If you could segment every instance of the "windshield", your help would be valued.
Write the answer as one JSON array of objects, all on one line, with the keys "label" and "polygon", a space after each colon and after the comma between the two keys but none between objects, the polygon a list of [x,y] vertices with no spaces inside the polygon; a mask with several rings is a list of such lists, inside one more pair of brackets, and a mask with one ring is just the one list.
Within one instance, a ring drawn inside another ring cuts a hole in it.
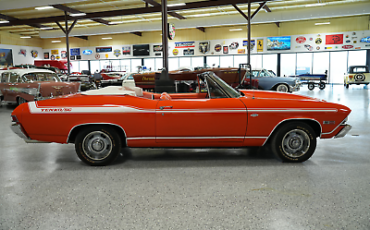
[{"label": "windshield", "polygon": [[85,82],[89,82],[89,77],[87,76],[75,76],[71,77],[71,75],[68,79],[68,81],[73,82],[81,82],[79,81]]},{"label": "windshield", "polygon": [[34,72],[32,73],[28,73],[23,75],[22,78],[25,82],[45,81],[55,82],[59,82],[61,81],[58,76],[54,73],[42,72]]},{"label": "windshield", "polygon": [[[217,83],[218,86],[222,88],[229,96],[235,98],[235,97],[239,97],[242,95],[239,92],[234,89],[229,85],[226,83],[215,74],[212,72],[208,72],[212,74],[210,74],[209,79],[207,77],[207,82],[208,84],[212,84],[212,82]],[[208,81],[210,79],[213,81]]]}]

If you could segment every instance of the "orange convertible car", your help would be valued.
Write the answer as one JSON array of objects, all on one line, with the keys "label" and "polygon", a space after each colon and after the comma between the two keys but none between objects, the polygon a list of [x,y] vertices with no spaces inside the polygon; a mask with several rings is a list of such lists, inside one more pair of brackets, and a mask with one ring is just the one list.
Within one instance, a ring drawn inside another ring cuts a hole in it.
[{"label": "orange convertible car", "polygon": [[237,91],[224,82],[211,72],[198,75],[199,80],[205,88],[193,93],[160,94],[145,92],[140,88],[131,88],[116,86],[111,86],[104,88],[42,101],[24,103],[16,108],[12,114],[12,127],[13,131],[28,142],[40,141],[45,142],[74,143],[76,151],[80,159],[90,165],[106,165],[113,161],[120,152],[123,146],[134,147],[238,147],[271,145],[272,152],[283,161],[301,162],[310,158],[315,150],[317,137],[324,138],[343,137],[350,130],[351,126],[346,124],[347,118],[351,111],[348,107],[339,104],[331,103],[309,97],[278,92],[245,90]]}]

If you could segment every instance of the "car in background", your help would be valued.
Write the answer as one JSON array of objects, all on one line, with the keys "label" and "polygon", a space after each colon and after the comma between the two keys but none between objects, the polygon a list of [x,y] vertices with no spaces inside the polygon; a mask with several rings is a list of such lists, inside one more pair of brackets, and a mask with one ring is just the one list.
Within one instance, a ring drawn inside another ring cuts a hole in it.
[{"label": "car in background", "polygon": [[116,72],[118,73],[114,73],[110,76],[117,76],[117,77],[105,80],[101,80],[101,87],[112,86],[121,86],[134,87],[136,86],[135,81],[133,76],[138,73],[124,72]]},{"label": "car in background", "polygon": [[77,93],[80,92],[80,88],[81,84],[77,82],[62,82],[59,78],[55,72],[49,70],[39,69],[11,69],[9,70],[4,70],[0,71],[0,99],[9,102],[14,102],[20,104],[29,101],[37,101],[51,98],[64,95]]},{"label": "car in background", "polygon": [[67,80],[69,82],[79,82],[81,85],[81,91],[85,91],[95,89],[97,89],[97,87],[95,83],[92,78],[87,75],[79,74],[77,75],[70,75]]},{"label": "car in background", "polygon": [[369,67],[365,65],[358,65],[354,66],[349,66],[347,74],[345,74],[344,79],[344,86],[349,89],[349,85],[354,84],[358,85],[363,84],[368,85],[370,82],[370,76]]},{"label": "car in background", "polygon": [[[258,83],[258,87],[259,89],[268,90],[272,90],[282,92],[291,92],[296,91],[300,89],[301,82],[300,81],[297,77],[278,77],[270,71],[266,69],[260,68],[255,68],[251,71],[252,75],[252,79],[256,79],[260,81]],[[247,74],[244,76],[248,78]]]},{"label": "car in background", "polygon": [[[211,72],[198,74],[196,81],[205,83],[204,92],[188,93],[156,93],[144,92],[142,88],[134,87],[111,86],[74,95],[36,102],[29,102],[18,107],[13,112],[11,130],[27,142],[40,142],[73,143],[78,156],[84,163],[94,166],[109,165],[120,153],[123,147],[142,148],[202,148],[217,147],[226,148],[269,145],[276,158],[282,161],[293,162],[302,162],[307,160],[315,153],[317,138],[337,138],[345,136],[352,127],[346,123],[351,110],[346,106],[300,95],[258,90],[236,90]],[[199,124],[200,129],[192,124]]]}]

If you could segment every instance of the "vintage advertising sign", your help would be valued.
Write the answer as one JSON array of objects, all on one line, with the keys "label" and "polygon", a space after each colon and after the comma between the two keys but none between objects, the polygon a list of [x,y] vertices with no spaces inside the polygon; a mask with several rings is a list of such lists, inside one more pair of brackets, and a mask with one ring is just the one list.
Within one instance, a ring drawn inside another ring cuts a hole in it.
[{"label": "vintage advertising sign", "polygon": [[228,54],[228,46],[223,46],[223,54]]},{"label": "vintage advertising sign", "polygon": [[168,23],[168,37],[171,41],[172,40],[175,38],[175,24],[171,23]]},{"label": "vintage advertising sign", "polygon": [[87,50],[89,49],[83,51],[84,56],[85,55],[90,55],[94,52],[91,50]]},{"label": "vintage advertising sign", "polygon": [[19,53],[17,54],[24,55],[22,56],[26,57],[26,49],[20,49]]},{"label": "vintage advertising sign", "polygon": [[326,45],[331,44],[343,44],[343,34],[336,34],[332,35],[326,35]]},{"label": "vintage advertising sign", "polygon": [[49,59],[49,52],[44,52],[44,59]]},{"label": "vintage advertising sign", "polygon": [[216,52],[220,52],[222,49],[222,48],[221,44],[216,44],[214,48]]},{"label": "vintage advertising sign", "polygon": [[341,47],[344,49],[351,49],[355,46],[351,45],[345,45]]},{"label": "vintage advertising sign", "polygon": [[131,53],[131,46],[125,46],[123,47],[122,48],[122,54],[125,55],[130,55]]},{"label": "vintage advertising sign", "polygon": [[189,49],[184,49],[183,51],[183,55],[186,56],[190,56],[194,55],[195,51],[194,53],[194,49],[187,48]]},{"label": "vintage advertising sign", "polygon": [[306,42],[306,38],[303,36],[299,36],[296,38],[296,42],[300,44],[302,44]]},{"label": "vintage advertising sign", "polygon": [[112,52],[112,47],[96,47],[96,53],[99,53]]},{"label": "vintage advertising sign", "polygon": [[66,59],[67,57],[67,52],[65,51],[61,51],[61,57],[62,59]]},{"label": "vintage advertising sign", "polygon": [[153,45],[153,52],[162,52],[163,48],[162,49],[162,45]]},{"label": "vintage advertising sign", "polygon": [[319,45],[322,43],[322,39],[320,38],[316,38],[315,42],[318,46]]},{"label": "vintage advertising sign", "polygon": [[100,54],[95,54],[95,58],[98,59],[100,59]]},{"label": "vintage advertising sign", "polygon": [[70,50],[70,54],[71,56],[75,56],[80,55],[80,48],[73,48],[71,49]]},{"label": "vintage advertising sign", "polygon": [[34,50],[31,51],[31,55],[33,58],[37,58],[38,56],[38,51]]},{"label": "vintage advertising sign", "polygon": [[13,65],[13,60],[12,49],[0,49],[0,65],[5,66],[9,66]]},{"label": "vintage advertising sign", "polygon": [[238,54],[245,54],[245,49],[238,49]]},{"label": "vintage advertising sign", "polygon": [[199,42],[199,52],[202,52],[200,53],[205,54],[209,52],[210,48],[210,41],[205,41],[203,42]]},{"label": "vintage advertising sign", "polygon": [[59,50],[51,50],[51,54],[54,55],[58,55],[59,54]]},{"label": "vintage advertising sign", "polygon": [[365,37],[360,40],[361,43],[370,43],[370,36],[366,37]]},{"label": "vintage advertising sign", "polygon": [[[253,50],[255,46],[255,40],[251,40],[251,50]],[[243,40],[243,45],[244,47],[248,47],[248,40]]]},{"label": "vintage advertising sign", "polygon": [[237,49],[239,47],[239,43],[237,42],[232,42],[229,46],[230,49]]},{"label": "vintage advertising sign", "polygon": [[175,42],[175,48],[190,48],[195,47],[195,42],[193,41],[189,41],[187,42]]},{"label": "vintage advertising sign", "polygon": [[179,52],[179,50],[177,49],[173,49],[173,55],[177,56]]},{"label": "vintage advertising sign", "polygon": [[263,39],[258,39],[257,42],[257,52],[263,52],[263,46],[264,42],[263,44]]},{"label": "vintage advertising sign", "polygon": [[118,57],[122,54],[121,53],[119,49],[115,49],[117,50],[114,50],[114,56]]}]

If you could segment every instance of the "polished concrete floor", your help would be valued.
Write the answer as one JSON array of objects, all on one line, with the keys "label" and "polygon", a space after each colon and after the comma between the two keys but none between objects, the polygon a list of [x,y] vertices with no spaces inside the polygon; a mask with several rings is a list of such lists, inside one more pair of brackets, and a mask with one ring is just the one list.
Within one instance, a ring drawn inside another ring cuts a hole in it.
[{"label": "polished concrete floor", "polygon": [[353,110],[348,123],[354,127],[343,139],[319,140],[316,152],[310,160],[300,164],[282,163],[257,149],[171,150],[132,149],[129,159],[121,157],[113,165],[105,167],[91,167],[82,163],[75,154],[73,145],[43,144],[26,144],[10,131],[10,114],[14,106],[3,104],[0,108],[0,229],[141,229],[269,229],[273,230],[340,229],[370,229],[370,115],[369,108],[370,88],[359,86],[351,86],[349,90],[339,86],[329,87],[322,91],[318,89],[309,92],[305,86],[298,93],[344,104]]}]

